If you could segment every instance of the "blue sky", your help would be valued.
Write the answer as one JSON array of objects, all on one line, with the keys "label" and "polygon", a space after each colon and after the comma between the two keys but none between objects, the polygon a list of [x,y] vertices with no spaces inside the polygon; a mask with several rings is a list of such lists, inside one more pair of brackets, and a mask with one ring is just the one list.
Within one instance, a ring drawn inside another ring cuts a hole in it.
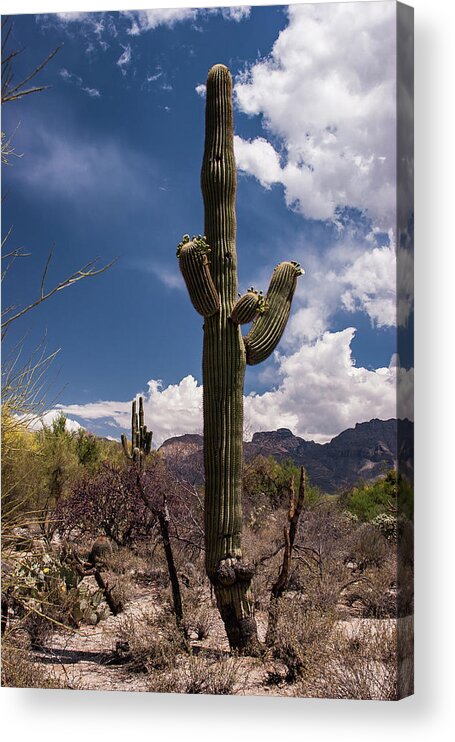
[{"label": "blue sky", "polygon": [[[26,333],[24,356],[47,334],[48,349],[62,348],[54,364],[59,405],[73,422],[116,439],[128,424],[131,399],[140,392],[146,396],[146,413],[158,444],[171,435],[201,431],[201,321],[192,308],[178,270],[175,249],[183,234],[203,232],[203,209],[199,183],[204,133],[204,81],[212,63],[227,63],[234,78],[236,153],[239,175],[237,205],[240,291],[253,284],[266,291],[273,266],[282,259],[296,259],[304,266],[287,331],[274,357],[261,366],[247,369],[245,392],[246,433],[285,426],[306,438],[324,442],[358,421],[395,416],[395,387],[398,372],[411,382],[412,369],[396,369],[395,126],[395,3],[376,3],[228,8],[196,11],[191,9],[15,16],[12,45],[25,47],[14,68],[18,79],[60,43],[64,46],[37,79],[52,88],[4,106],[2,130],[13,132],[15,149],[24,156],[3,169],[3,232],[13,225],[10,246],[25,246],[32,255],[13,267],[3,286],[3,305],[23,305],[36,296],[48,249],[57,246],[48,277],[49,287],[97,255],[104,262],[119,258],[108,272],[63,291],[15,324],[7,334],[3,356]],[[411,313],[411,288],[398,315],[398,324],[407,325]]]}]

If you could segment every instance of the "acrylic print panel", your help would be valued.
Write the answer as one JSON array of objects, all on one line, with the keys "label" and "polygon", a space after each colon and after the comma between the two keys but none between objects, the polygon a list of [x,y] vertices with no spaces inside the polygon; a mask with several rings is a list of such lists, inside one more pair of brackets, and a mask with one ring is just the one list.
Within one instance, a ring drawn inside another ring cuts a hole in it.
[{"label": "acrylic print panel", "polygon": [[413,333],[413,12],[408,6],[389,1],[280,6],[16,15],[3,23],[2,151],[4,199],[2,485],[2,683],[7,686],[396,700],[412,693]]}]

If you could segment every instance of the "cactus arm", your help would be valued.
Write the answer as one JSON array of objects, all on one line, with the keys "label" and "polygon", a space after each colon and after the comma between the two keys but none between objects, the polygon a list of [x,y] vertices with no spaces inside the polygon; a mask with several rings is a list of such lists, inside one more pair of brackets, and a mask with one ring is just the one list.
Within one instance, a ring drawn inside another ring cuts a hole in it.
[{"label": "cactus arm", "polygon": [[199,236],[190,240],[188,235],[185,235],[177,250],[180,269],[189,293],[190,299],[196,311],[205,317],[211,316],[219,310],[220,302],[210,271],[208,256],[210,250],[204,238]]},{"label": "cactus arm", "polygon": [[144,414],[143,403],[143,399],[141,396],[139,399],[139,430],[142,435],[142,431],[144,427]]},{"label": "cactus arm", "polygon": [[257,316],[249,332],[244,339],[247,365],[256,365],[268,358],[276,347],[281,338],[287,323],[290,311],[292,299],[294,294],[298,278],[303,272],[298,263],[291,261],[281,263],[275,268],[266,297],[267,311]]},{"label": "cactus arm", "polygon": [[253,321],[258,314],[261,314],[267,311],[267,305],[262,293],[250,288],[236,303],[231,313],[230,317],[233,322],[237,324],[245,324]]},{"label": "cactus arm", "polygon": [[129,460],[132,460],[132,454],[130,454],[128,447],[128,443],[127,438],[125,434],[121,434],[121,441],[125,457]]}]

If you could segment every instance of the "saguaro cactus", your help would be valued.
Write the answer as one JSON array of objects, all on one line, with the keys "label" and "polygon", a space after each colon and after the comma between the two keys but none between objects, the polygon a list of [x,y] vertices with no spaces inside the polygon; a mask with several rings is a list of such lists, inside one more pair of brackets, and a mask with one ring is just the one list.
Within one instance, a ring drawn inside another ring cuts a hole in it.
[{"label": "saguaro cactus", "polygon": [[127,438],[125,434],[121,434],[121,440],[124,453],[127,459],[138,464],[139,468],[142,469],[146,456],[150,453],[153,433],[152,431],[148,431],[144,421],[143,398],[139,396],[139,414],[137,411],[137,404],[135,399],[132,403],[131,445],[131,451],[129,450]]},{"label": "saguaro cactus", "polygon": [[[204,317],[203,382],[206,569],[212,584],[231,647],[247,653],[257,649],[258,643],[251,585],[254,569],[242,559],[241,539],[242,521],[243,398],[245,365],[258,363],[270,355],[279,341],[286,325],[298,276],[302,273],[296,262],[283,262],[275,268],[266,299],[252,289],[238,299],[235,202],[237,181],[233,142],[232,82],[228,67],[216,64],[209,72],[207,81],[205,146],[201,177],[201,181],[205,210],[205,236],[191,239],[186,234],[177,251],[180,266],[193,306]],[[246,337],[241,337],[240,324],[254,320]]]},{"label": "saguaro cactus", "polygon": [[139,396],[139,413],[135,399],[132,403],[131,450],[129,448],[126,435],[122,433],[121,438],[124,455],[136,468],[137,474],[137,484],[141,498],[157,519],[159,526],[168,569],[172,593],[174,610],[178,627],[182,626],[183,618],[183,607],[177,570],[174,558],[170,536],[170,520],[165,491],[163,495],[163,501],[161,507],[154,505],[147,495],[144,489],[144,482],[146,457],[150,454],[153,432],[147,430],[144,419],[143,398]]}]

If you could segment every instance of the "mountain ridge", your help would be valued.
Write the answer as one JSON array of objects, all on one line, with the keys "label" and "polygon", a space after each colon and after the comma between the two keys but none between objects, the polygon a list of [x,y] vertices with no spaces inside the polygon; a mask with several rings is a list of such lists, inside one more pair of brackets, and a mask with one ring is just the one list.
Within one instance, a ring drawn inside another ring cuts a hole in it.
[{"label": "mountain ridge", "polygon": [[[271,456],[278,461],[290,459],[298,466],[304,465],[312,484],[319,486],[323,491],[332,494],[344,489],[349,489],[360,481],[374,481],[388,470],[397,467],[397,456],[400,449],[400,459],[408,469],[411,465],[413,454],[413,423],[407,420],[373,418],[372,420],[360,423],[343,431],[326,443],[322,444],[296,436],[287,428],[254,433],[251,441],[244,443],[245,460],[249,461],[257,456]],[[187,434],[166,439],[159,449],[174,472],[180,477],[195,484],[202,484],[204,480],[203,469],[203,436],[196,434]]]}]

